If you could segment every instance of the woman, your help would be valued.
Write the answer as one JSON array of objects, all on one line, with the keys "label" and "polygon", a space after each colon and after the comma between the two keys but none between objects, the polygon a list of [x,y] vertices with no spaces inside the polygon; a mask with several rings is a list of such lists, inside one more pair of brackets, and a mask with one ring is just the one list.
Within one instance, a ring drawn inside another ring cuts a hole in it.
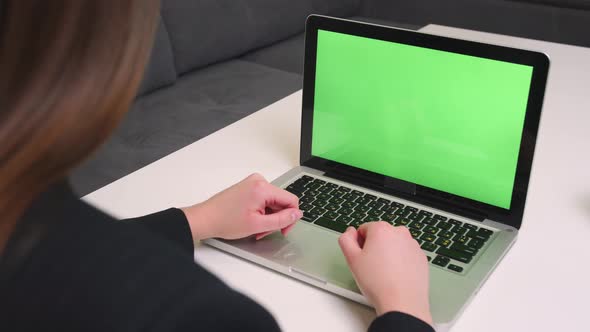
[{"label": "woman", "polygon": [[[285,236],[301,214],[296,196],[271,185],[260,175],[253,175],[202,203],[180,209],[172,209],[121,223],[77,199],[66,182],[69,171],[89,155],[107,138],[133,100],[151,47],[158,9],[157,1],[150,0],[5,0],[0,6],[0,209],[0,331],[52,330],[63,331],[140,331],[212,330],[217,331],[250,330],[273,331],[280,329],[268,312],[251,300],[228,287],[193,261],[193,242],[210,237],[233,239],[257,234],[257,239],[279,229]],[[384,223],[368,223],[356,230],[352,227],[342,235],[339,242],[359,286],[380,316],[370,326],[370,331],[432,331],[428,302],[428,267],[424,256],[405,228],[396,228]]]}]

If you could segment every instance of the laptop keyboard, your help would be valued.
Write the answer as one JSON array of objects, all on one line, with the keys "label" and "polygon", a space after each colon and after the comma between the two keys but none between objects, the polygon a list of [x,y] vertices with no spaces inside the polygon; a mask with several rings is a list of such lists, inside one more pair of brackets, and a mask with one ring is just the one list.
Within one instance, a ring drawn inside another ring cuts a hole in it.
[{"label": "laptop keyboard", "polygon": [[430,263],[455,272],[461,273],[484,246],[493,234],[491,230],[424,210],[333,183],[307,175],[303,175],[287,186],[286,190],[298,196],[300,204],[300,209],[304,212],[302,220],[342,233],[350,226],[358,227],[365,222],[378,221],[385,221],[396,226],[405,226],[409,229],[412,236],[426,253]]}]

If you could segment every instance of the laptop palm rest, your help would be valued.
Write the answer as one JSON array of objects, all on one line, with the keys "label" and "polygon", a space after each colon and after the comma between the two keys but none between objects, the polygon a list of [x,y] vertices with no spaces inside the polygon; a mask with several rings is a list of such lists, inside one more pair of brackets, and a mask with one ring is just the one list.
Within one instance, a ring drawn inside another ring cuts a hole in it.
[{"label": "laptop palm rest", "polygon": [[338,244],[338,234],[325,229],[308,224],[304,221],[299,221],[286,238],[280,233],[272,234],[261,240],[257,241],[252,237],[244,239],[231,241],[221,241],[225,243],[266,260],[269,260],[285,268],[281,269],[297,278],[318,286],[323,287],[329,283],[360,294],[360,293]]}]

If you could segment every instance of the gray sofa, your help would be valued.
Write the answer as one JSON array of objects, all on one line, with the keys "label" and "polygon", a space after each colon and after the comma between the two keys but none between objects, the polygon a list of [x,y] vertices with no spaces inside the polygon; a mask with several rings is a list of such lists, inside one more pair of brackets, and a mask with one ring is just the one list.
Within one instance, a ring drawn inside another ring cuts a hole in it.
[{"label": "gray sofa", "polygon": [[[360,0],[163,0],[161,11],[161,19],[150,61],[136,101],[124,120],[111,138],[97,153],[74,172],[71,181],[78,194],[84,195],[175,151],[300,89],[302,84],[303,48],[303,35],[305,19],[311,12],[342,17],[354,17],[360,10]],[[369,21],[389,23],[383,20],[364,18]],[[399,25],[408,28],[418,28],[412,25]]]},{"label": "gray sofa", "polygon": [[303,60],[303,34],[305,19],[311,12],[366,21],[412,29],[416,29],[428,23],[437,23],[480,30],[589,46],[590,0],[309,0],[162,0],[160,23],[151,57],[136,101],[124,120],[112,137],[96,154],[74,172],[71,181],[78,194],[85,195],[242,118],[301,88]]}]

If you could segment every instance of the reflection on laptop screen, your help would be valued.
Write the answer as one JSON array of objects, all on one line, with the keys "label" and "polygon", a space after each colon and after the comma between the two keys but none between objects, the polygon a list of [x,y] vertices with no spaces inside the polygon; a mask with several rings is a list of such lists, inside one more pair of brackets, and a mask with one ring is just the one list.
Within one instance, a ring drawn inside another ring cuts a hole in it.
[{"label": "reflection on laptop screen", "polygon": [[528,66],[366,38],[327,31],[319,30],[318,37],[312,139],[312,155],[418,184],[506,209],[510,207],[520,144],[533,68]]}]

